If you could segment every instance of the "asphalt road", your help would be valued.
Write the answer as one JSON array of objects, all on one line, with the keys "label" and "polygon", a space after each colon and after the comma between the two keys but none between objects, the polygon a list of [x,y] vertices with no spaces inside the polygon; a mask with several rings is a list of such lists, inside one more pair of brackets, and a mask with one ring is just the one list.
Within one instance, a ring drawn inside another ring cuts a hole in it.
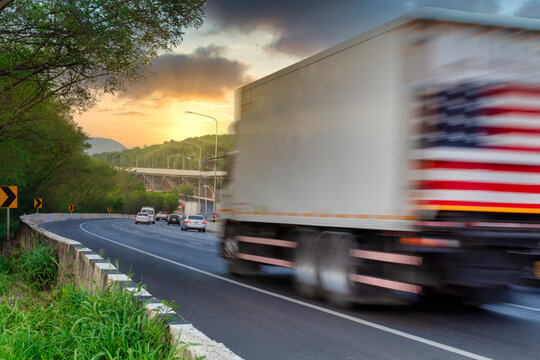
[{"label": "asphalt road", "polygon": [[42,226],[48,230],[80,242],[114,262],[118,261],[121,271],[134,274],[133,279],[144,283],[152,295],[175,303],[177,312],[214,340],[223,343],[238,355],[246,359],[508,359],[540,359],[540,292],[516,291],[510,303],[483,306],[479,309],[447,305],[433,306],[359,306],[350,311],[341,311],[315,301],[308,301],[295,295],[291,286],[290,270],[267,267],[259,277],[239,278],[227,274],[224,260],[219,258],[218,237],[212,233],[183,232],[176,226],[166,226],[165,222],[152,225],[135,225],[132,220],[120,219],[102,220],[73,220],[50,223]]}]

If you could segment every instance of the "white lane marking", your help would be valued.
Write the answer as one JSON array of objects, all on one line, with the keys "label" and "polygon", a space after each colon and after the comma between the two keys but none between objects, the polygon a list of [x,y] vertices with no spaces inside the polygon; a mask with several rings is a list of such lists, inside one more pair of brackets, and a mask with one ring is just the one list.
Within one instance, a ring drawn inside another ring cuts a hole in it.
[{"label": "white lane marking", "polygon": [[198,245],[199,246],[203,246],[203,244],[198,243],[191,241],[188,242],[191,244]]},{"label": "white lane marking", "polygon": [[532,307],[521,305],[509,303],[504,303],[504,305],[507,305],[516,307],[524,309],[533,311],[540,312],[540,309]]},{"label": "white lane marking", "polygon": [[91,232],[83,228],[83,225],[91,222],[80,223],[80,229],[89,234],[107,241],[129,249],[155,258],[199,273],[264,294],[277,298],[341,318],[405,338],[415,341],[472,359],[479,360],[491,360],[491,358],[486,357],[463,350],[437,342],[398,330],[382,325],[341,313],[312,304],[262,289],[233,280],[181,263],[156,255],[102,236]]}]

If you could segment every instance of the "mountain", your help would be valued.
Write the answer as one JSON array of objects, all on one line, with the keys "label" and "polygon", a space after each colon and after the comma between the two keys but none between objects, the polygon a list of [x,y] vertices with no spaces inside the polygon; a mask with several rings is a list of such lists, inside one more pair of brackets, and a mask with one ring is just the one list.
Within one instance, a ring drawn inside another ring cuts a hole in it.
[{"label": "mountain", "polygon": [[87,154],[93,155],[105,152],[110,152],[121,151],[127,149],[127,147],[116,141],[111,139],[95,137],[90,137],[88,142],[91,146],[91,148],[87,150]]}]

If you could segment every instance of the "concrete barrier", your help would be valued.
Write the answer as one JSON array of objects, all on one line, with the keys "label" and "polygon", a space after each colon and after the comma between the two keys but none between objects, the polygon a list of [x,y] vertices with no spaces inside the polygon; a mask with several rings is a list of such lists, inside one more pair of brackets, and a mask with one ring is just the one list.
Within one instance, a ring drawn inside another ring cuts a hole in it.
[{"label": "concrete barrier", "polygon": [[133,218],[134,220],[134,215],[121,214],[97,213],[42,213],[40,214],[31,214],[23,216],[25,220],[29,223],[33,225],[40,225],[44,223],[66,220],[77,219],[91,219],[124,218]]},{"label": "concrete barrier", "polygon": [[210,339],[160,300],[155,298],[126,275],[120,272],[115,266],[93,251],[78,241],[60,236],[39,227],[43,223],[73,219],[125,218],[129,218],[134,216],[119,214],[33,214],[21,216],[18,236],[10,242],[4,244],[3,252],[11,251],[18,246],[29,250],[38,242],[43,241],[52,246],[57,252],[59,260],[59,271],[58,282],[63,283],[69,282],[92,290],[96,287],[101,290],[105,289],[110,283],[117,283],[133,294],[145,308],[150,318],[157,316],[166,316],[170,319],[166,322],[173,342],[179,341],[183,344],[195,344],[185,348],[181,354],[191,359],[202,358],[213,360],[242,360],[224,345]]}]

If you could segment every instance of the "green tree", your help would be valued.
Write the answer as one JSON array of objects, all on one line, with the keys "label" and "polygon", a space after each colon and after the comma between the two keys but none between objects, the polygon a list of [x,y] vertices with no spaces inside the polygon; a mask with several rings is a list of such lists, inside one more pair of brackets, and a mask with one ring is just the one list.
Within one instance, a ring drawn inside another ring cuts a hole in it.
[{"label": "green tree", "polygon": [[[92,104],[98,91],[111,92],[120,89],[126,82],[140,79],[161,50],[166,50],[179,45],[186,28],[192,26],[199,27],[202,23],[204,0],[140,0],[136,1],[114,0],[46,0],[34,1],[0,0],[0,140],[18,134],[13,128],[13,123],[23,123],[15,129],[37,122],[40,118],[24,118],[22,115],[45,100],[54,97],[72,109],[84,109]],[[33,91],[19,91],[23,85]]]}]

